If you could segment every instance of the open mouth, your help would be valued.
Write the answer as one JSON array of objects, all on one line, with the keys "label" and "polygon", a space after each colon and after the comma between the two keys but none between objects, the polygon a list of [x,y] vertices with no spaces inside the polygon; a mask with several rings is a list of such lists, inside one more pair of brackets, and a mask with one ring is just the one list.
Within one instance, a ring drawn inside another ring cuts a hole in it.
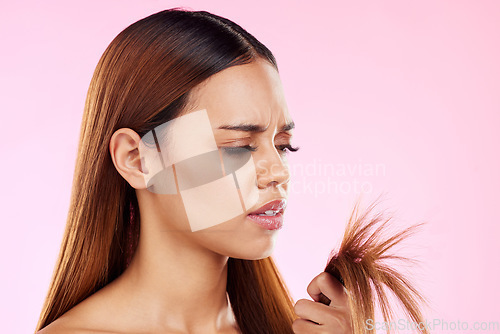
[{"label": "open mouth", "polygon": [[283,224],[283,208],[277,212],[272,210],[272,214],[249,214],[247,217],[252,221],[256,223],[260,226],[267,230],[278,230],[282,228]]},{"label": "open mouth", "polygon": [[263,213],[255,214],[251,214],[249,215],[261,216],[268,217],[272,217],[283,213],[283,209],[281,209],[277,211],[273,210],[268,210]]}]

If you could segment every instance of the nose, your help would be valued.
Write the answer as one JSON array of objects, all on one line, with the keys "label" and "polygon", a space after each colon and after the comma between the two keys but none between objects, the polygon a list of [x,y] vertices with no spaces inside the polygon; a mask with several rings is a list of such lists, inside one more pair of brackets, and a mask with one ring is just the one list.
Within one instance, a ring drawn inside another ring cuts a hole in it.
[{"label": "nose", "polygon": [[262,189],[272,186],[286,186],[290,180],[290,174],[286,157],[282,156],[274,147],[263,153],[260,156],[256,157],[257,186]]}]

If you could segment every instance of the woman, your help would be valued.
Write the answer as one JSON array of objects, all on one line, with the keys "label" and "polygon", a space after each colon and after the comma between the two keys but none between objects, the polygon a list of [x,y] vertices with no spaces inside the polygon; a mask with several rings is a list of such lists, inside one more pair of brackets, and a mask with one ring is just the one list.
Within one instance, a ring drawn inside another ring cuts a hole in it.
[{"label": "woman", "polygon": [[98,63],[87,95],[67,226],[53,279],[37,328],[42,333],[88,333],[96,331],[110,333],[277,333],[351,333],[350,318],[345,291],[337,279],[326,273],[319,274],[308,287],[308,291],[316,301],[321,292],[333,302],[330,306],[304,299],[294,304],[270,255],[283,219],[290,177],[286,159],[287,152],[297,150],[291,142],[294,123],[287,109],[275,59],[268,49],[238,25],[224,18],[202,11],[195,12],[172,8],[149,16],[129,26],[112,41]]}]

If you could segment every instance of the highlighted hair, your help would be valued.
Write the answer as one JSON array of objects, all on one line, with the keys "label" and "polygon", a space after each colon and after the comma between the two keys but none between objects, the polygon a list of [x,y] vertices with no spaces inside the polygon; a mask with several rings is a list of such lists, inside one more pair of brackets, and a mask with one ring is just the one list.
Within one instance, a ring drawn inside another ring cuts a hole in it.
[{"label": "highlighted hair", "polygon": [[[394,311],[390,304],[386,290],[390,291],[397,299],[406,314],[417,327],[420,333],[427,334],[428,332],[424,325],[425,321],[420,309],[420,305],[428,303],[423,296],[412,284],[410,280],[392,266],[387,261],[393,260],[414,263],[413,259],[389,253],[392,248],[417,231],[424,223],[415,224],[394,234],[387,233],[391,217],[385,218],[384,213],[380,212],[374,216],[370,215],[379,200],[375,201],[359,216],[359,199],[355,205],[345,231],[340,247],[337,252],[332,252],[325,271],[336,277],[344,286],[348,292],[348,300],[352,316],[352,324],[355,334],[366,333],[370,327],[366,325],[369,319],[374,320],[376,306],[380,308],[385,323],[390,323],[394,316]],[[329,299],[322,295],[320,301],[329,305]],[[391,326],[387,329],[391,331]]]},{"label": "highlighted hair", "polygon": [[[123,273],[136,249],[140,230],[140,213],[135,191],[120,175],[113,165],[108,147],[112,134],[120,128],[130,128],[142,136],[155,127],[177,117],[189,102],[189,94],[192,89],[211,76],[231,66],[250,63],[258,58],[265,59],[278,70],[274,55],[254,37],[237,24],[225,18],[203,11],[194,12],[173,8],[149,16],[134,23],[121,32],[108,46],[98,63],[91,81],[85,104],[68,215],[60,251],[48,292],[36,329],[40,330]],[[227,290],[241,333],[276,334],[293,334],[292,323],[297,317],[294,312],[294,302],[272,258],[258,260],[229,259]],[[374,282],[380,297],[380,285],[386,284],[405,302],[413,318],[419,319],[415,293],[396,271],[389,267],[378,264],[388,246],[402,239],[407,233],[397,235],[385,243],[369,237],[363,218],[348,226],[341,251],[331,260],[328,269],[339,273],[348,288],[353,291],[351,304],[355,317],[355,328],[359,329],[362,320],[374,313],[369,282]],[[383,303],[385,313],[391,308]]]}]

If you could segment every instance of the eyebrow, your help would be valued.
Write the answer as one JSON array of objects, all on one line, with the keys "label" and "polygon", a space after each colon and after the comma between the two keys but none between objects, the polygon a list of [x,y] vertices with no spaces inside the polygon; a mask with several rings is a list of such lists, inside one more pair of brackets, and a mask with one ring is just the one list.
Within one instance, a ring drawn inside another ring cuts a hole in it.
[{"label": "eyebrow", "polygon": [[[245,124],[240,124],[222,125],[217,128],[219,129],[223,129],[227,130],[240,131],[256,133],[260,133],[265,131],[268,129],[260,125],[254,124],[247,124],[243,123]],[[288,123],[281,127],[280,132],[285,132],[295,128],[295,123],[292,121]]]}]

